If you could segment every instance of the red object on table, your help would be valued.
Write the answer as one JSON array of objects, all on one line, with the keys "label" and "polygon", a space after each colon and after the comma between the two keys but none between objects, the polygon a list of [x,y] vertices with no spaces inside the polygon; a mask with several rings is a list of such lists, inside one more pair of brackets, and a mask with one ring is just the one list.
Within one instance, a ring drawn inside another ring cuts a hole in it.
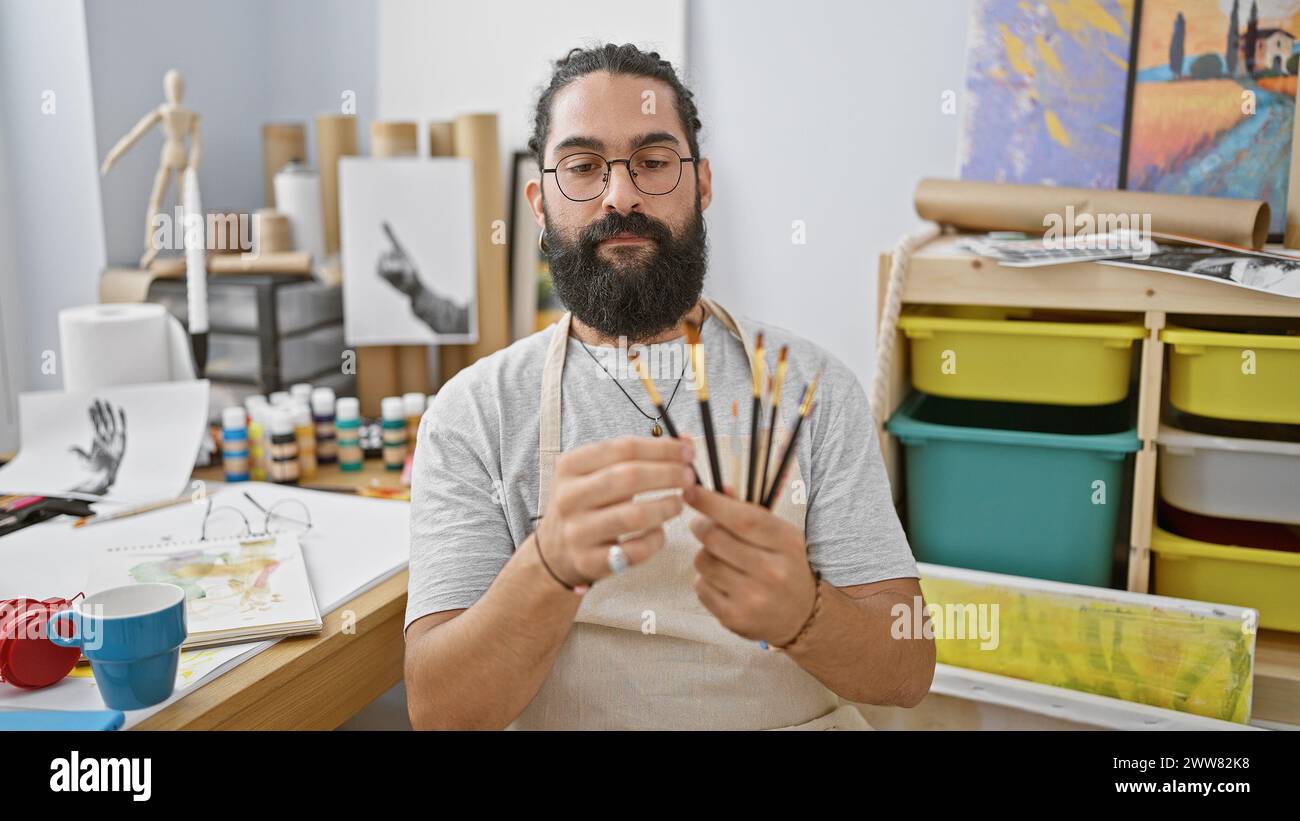
[{"label": "red object on table", "polygon": [[43,601],[27,598],[0,600],[0,680],[21,688],[30,689],[48,686],[61,680],[71,672],[81,655],[79,647],[60,647],[47,639],[47,624],[52,615],[71,606],[82,594],[78,594],[71,599],[51,598]]}]

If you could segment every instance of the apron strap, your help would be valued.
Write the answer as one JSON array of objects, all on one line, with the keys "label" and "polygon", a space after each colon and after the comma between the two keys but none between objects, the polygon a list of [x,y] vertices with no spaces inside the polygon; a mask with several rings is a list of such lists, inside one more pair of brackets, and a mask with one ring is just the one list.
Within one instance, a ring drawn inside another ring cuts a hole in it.
[{"label": "apron strap", "polygon": [[[539,482],[538,505],[539,516],[546,508],[554,473],[555,462],[561,452],[562,377],[571,324],[571,312],[565,312],[553,329],[545,360],[540,391],[539,436]],[[752,372],[754,365],[754,344],[752,339],[726,309],[709,297],[702,297],[701,302],[705,310],[717,318],[727,330],[739,339],[743,346]]]}]

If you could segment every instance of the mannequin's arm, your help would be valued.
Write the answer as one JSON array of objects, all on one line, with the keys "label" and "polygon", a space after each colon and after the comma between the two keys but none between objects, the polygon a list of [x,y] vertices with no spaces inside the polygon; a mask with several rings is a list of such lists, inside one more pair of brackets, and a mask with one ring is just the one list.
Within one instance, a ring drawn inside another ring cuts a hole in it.
[{"label": "mannequin's arm", "polygon": [[101,176],[105,176],[122,154],[128,150],[162,118],[159,112],[156,108],[146,115],[123,137],[119,140],[106,157],[101,167]]}]

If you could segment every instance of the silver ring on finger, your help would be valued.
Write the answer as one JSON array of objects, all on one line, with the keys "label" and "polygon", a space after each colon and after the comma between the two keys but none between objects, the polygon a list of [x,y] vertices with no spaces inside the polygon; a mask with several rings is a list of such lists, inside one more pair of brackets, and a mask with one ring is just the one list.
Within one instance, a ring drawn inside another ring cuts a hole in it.
[{"label": "silver ring on finger", "polygon": [[630,561],[626,553],[621,546],[615,545],[608,548],[607,555],[607,563],[611,574],[618,575],[629,567]]}]

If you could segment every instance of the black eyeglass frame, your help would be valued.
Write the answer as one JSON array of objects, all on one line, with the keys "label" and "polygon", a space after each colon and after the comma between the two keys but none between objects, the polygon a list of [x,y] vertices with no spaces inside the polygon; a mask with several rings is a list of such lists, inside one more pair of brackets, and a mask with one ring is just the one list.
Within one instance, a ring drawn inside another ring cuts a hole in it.
[{"label": "black eyeglass frame", "polygon": [[[664,196],[672,193],[680,184],[684,163],[696,163],[698,158],[689,156],[682,156],[675,150],[667,146],[643,146],[624,159],[607,159],[593,151],[587,150],[570,153],[560,158],[554,167],[542,169],[542,174],[555,173],[557,186],[563,196],[574,202],[587,202],[603,196],[607,191],[615,164],[624,164],[631,181],[638,191],[648,196]],[[678,178],[668,191],[657,193],[647,192],[637,184],[636,173],[630,168],[630,161],[638,152],[652,148],[669,151],[676,155],[679,161]],[[603,186],[600,192],[590,197],[579,199],[570,196],[563,188],[558,179],[558,165],[573,156],[589,155],[597,158],[606,164]]]}]

